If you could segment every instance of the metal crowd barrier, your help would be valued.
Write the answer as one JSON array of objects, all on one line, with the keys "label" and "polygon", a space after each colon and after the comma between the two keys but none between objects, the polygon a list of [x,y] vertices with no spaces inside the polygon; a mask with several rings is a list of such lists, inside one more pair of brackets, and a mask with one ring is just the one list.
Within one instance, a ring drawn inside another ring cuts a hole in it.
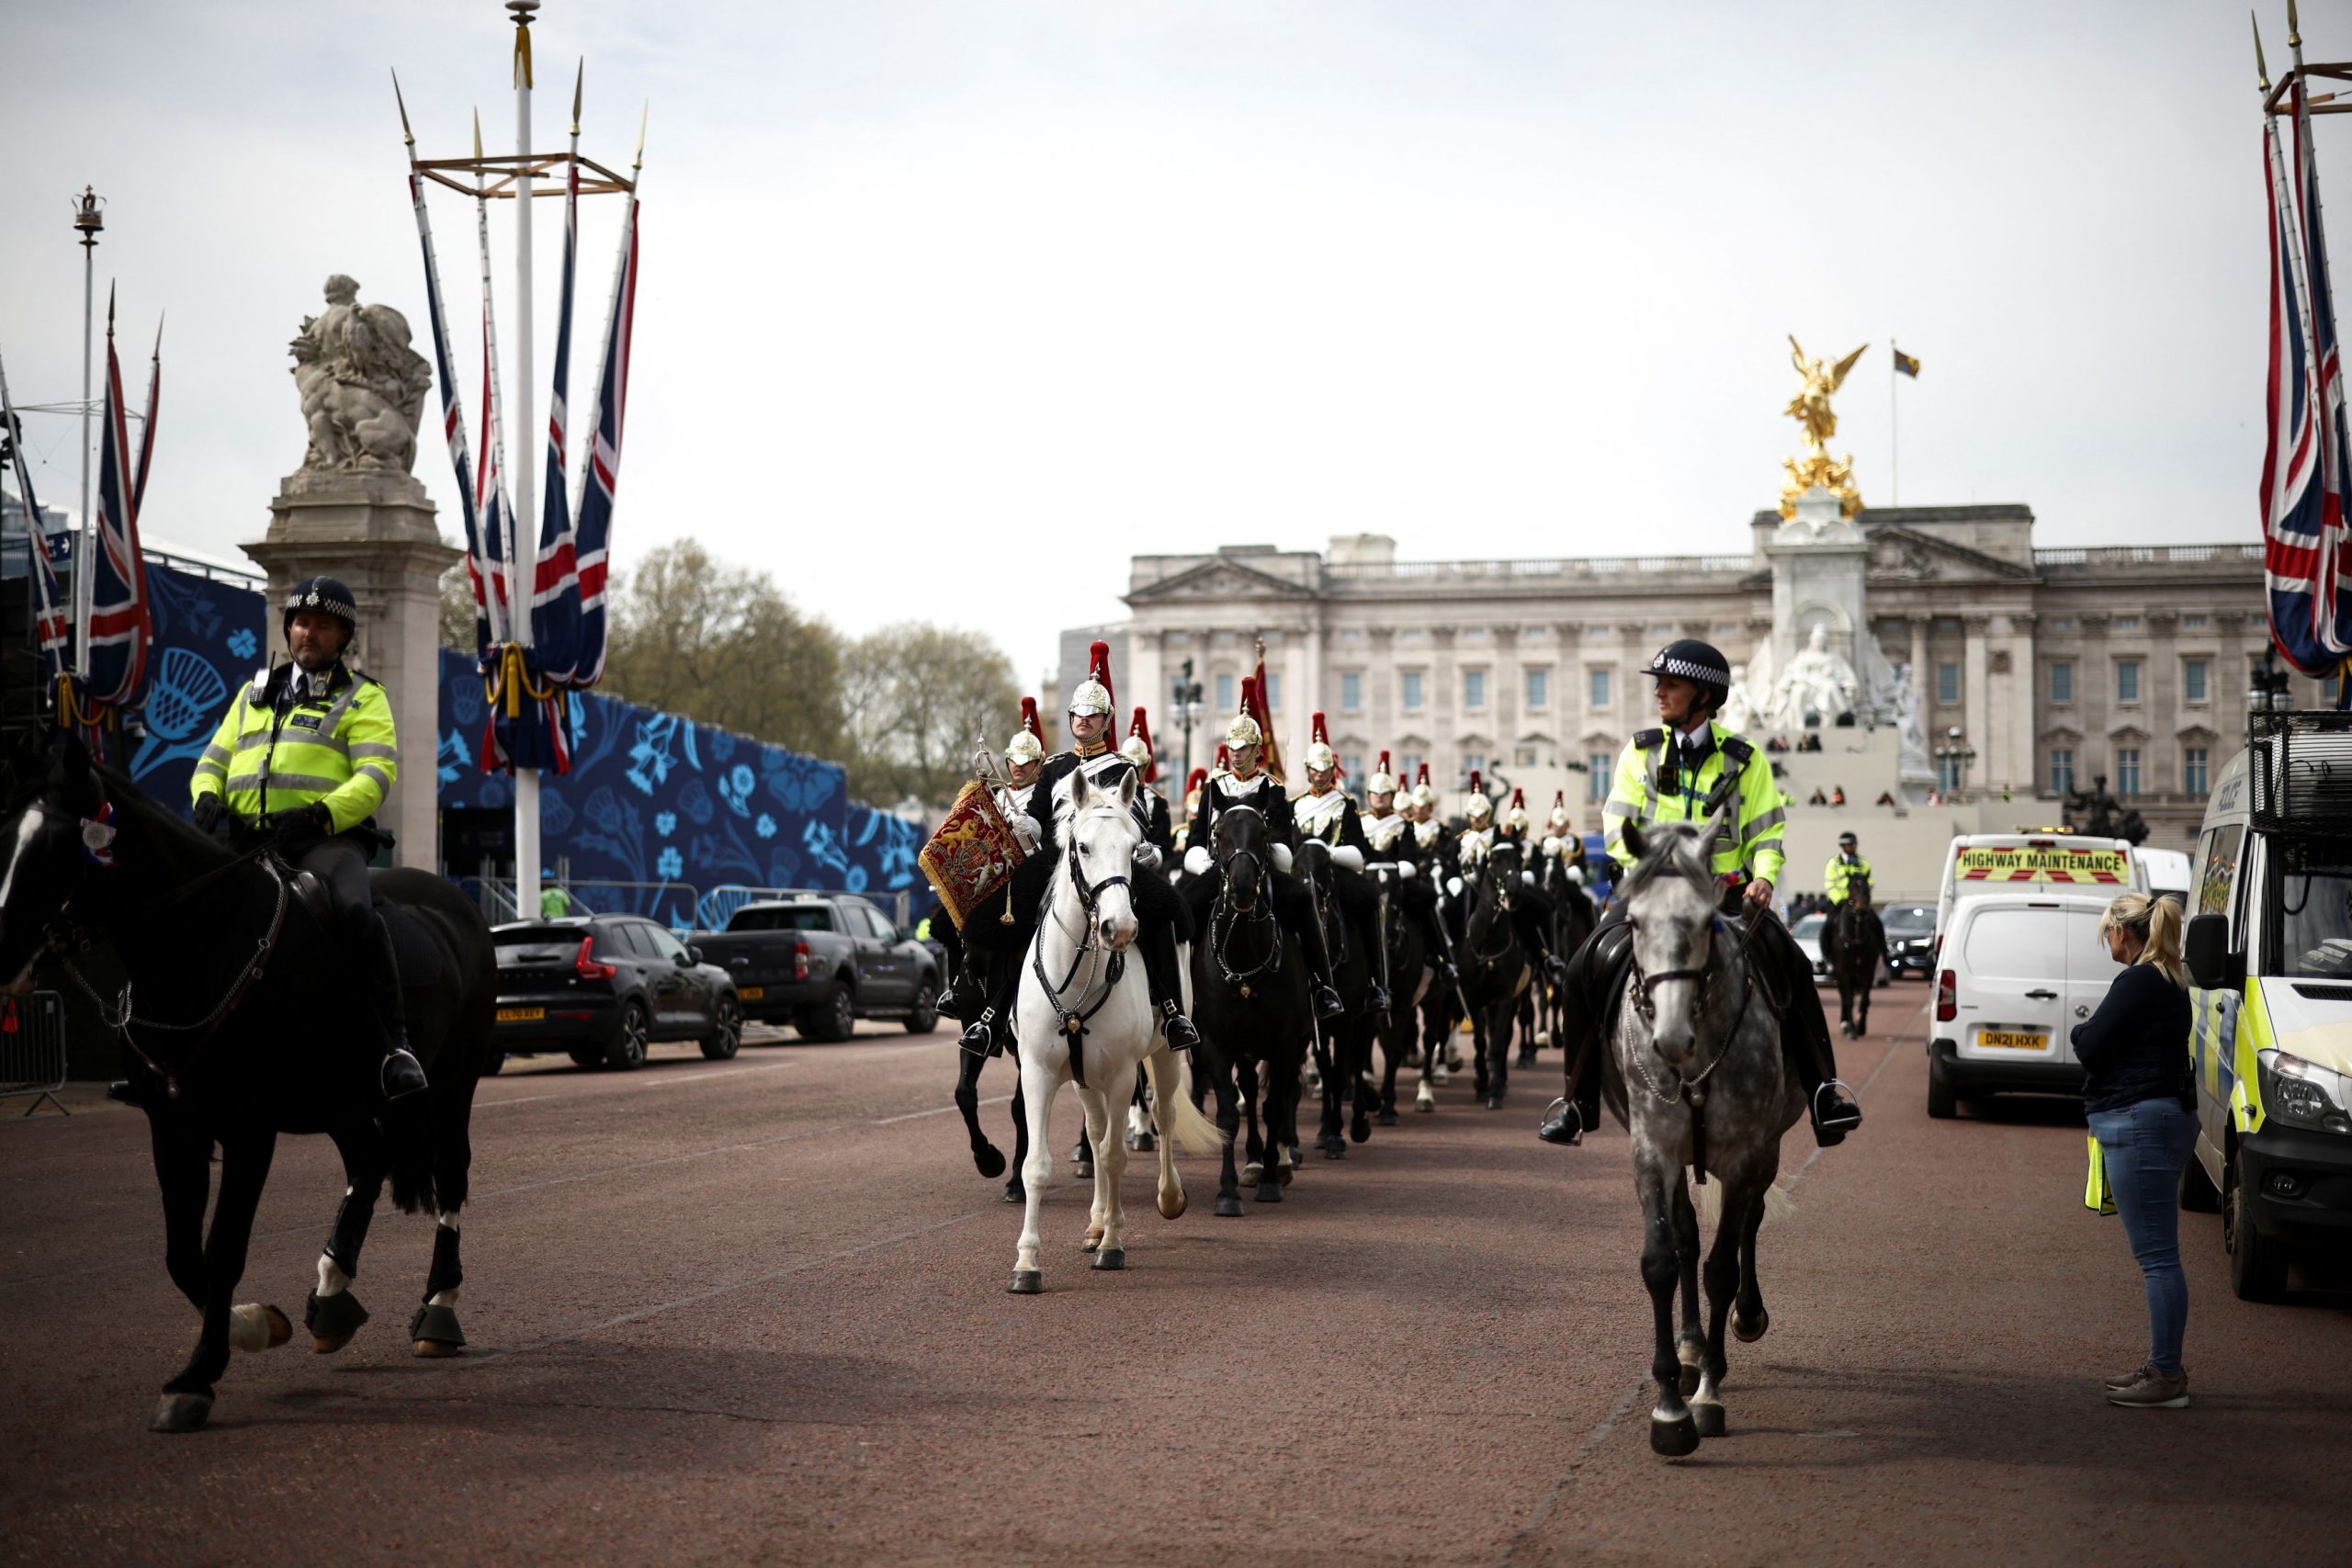
[{"label": "metal crowd barrier", "polygon": [[40,990],[21,998],[0,997],[0,1100],[28,1094],[35,1097],[23,1114],[30,1116],[45,1099],[69,1116],[71,1112],[58,1097],[67,1079],[65,1014],[60,994]]}]

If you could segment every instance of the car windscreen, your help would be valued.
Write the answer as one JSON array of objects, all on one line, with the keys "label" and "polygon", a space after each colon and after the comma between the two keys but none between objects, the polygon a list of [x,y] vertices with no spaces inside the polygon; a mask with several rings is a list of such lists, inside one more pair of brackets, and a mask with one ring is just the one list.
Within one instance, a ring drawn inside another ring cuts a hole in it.
[{"label": "car windscreen", "polygon": [[826,931],[833,930],[831,910],[821,906],[752,907],[738,911],[729,920],[726,929],[729,932],[751,931]]},{"label": "car windscreen", "polygon": [[1889,936],[1923,934],[1932,931],[1935,921],[1935,911],[1931,907],[1917,905],[1886,907],[1880,911],[1883,928]]},{"label": "car windscreen", "polygon": [[506,964],[568,958],[576,953],[582,940],[589,934],[585,927],[553,925],[544,927],[503,929],[494,932],[496,963]]},{"label": "car windscreen", "polygon": [[1826,916],[1816,913],[1803,917],[1792,931],[1792,935],[1800,940],[1818,938],[1826,922]]},{"label": "car windscreen", "polygon": [[2267,974],[2341,978],[2352,976],[2352,846],[2339,846],[2334,852],[2319,853],[2283,845],[2278,876],[2278,919],[2274,950],[2262,971]]}]

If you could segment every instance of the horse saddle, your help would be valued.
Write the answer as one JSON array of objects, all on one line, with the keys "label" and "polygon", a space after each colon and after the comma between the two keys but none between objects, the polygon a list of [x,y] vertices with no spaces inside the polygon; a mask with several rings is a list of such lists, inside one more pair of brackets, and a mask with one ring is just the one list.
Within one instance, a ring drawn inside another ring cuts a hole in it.
[{"label": "horse saddle", "polygon": [[[440,983],[444,967],[443,953],[418,919],[404,907],[376,893],[372,906],[390,931],[403,990],[412,991],[430,990]],[[324,883],[309,871],[298,870],[287,874],[290,895],[322,926],[332,930],[334,909]]]}]

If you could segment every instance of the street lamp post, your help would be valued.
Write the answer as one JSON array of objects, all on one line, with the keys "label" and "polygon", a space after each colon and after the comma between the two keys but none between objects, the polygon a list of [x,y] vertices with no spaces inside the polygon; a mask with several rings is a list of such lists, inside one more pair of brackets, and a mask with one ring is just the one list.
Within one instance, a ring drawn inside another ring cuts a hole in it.
[{"label": "street lamp post", "polygon": [[1203,715],[1203,684],[1193,678],[1194,665],[1193,659],[1186,659],[1182,663],[1179,675],[1171,685],[1172,710],[1179,721],[1182,731],[1182,776],[1189,781],[1192,766],[1192,741],[1193,728]]},{"label": "street lamp post", "polygon": [[1966,740],[1962,727],[1954,726],[1948,729],[1945,740],[1935,749],[1940,773],[1950,781],[1949,786],[1956,796],[1964,794],[1967,772],[1976,759],[1977,752]]}]

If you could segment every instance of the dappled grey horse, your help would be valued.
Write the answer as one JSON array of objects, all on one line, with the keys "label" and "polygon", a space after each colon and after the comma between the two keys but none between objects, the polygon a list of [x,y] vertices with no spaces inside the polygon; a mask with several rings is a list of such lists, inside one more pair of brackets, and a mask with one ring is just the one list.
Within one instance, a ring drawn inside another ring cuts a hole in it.
[{"label": "dappled grey horse", "polygon": [[[1645,1220],[1641,1269],[1655,1308],[1654,1375],[1660,1388],[1650,1433],[1655,1452],[1682,1457],[1725,1430],[1722,1398],[1726,1317],[1743,1343],[1760,1338],[1770,1325],[1757,1278],[1757,1240],[1768,1206],[1785,1212],[1788,1201],[1775,1189],[1781,1135],[1805,1115],[1803,1090],[1784,1072],[1776,1009],[1763,992],[1769,977],[1747,953],[1747,927],[1721,915],[1706,851],[1724,827],[1722,814],[1703,823],[1624,827],[1623,840],[1637,859],[1619,891],[1632,931],[1633,964],[1605,1070],[1604,1093],[1631,1134],[1636,1189]],[[1683,1176],[1692,1167],[1715,1232],[1702,1268],[1710,1314],[1702,1335],[1700,1322],[1701,1219]],[[1679,1340],[1675,1334],[1674,1305],[1678,1283],[1683,1295]]]}]

